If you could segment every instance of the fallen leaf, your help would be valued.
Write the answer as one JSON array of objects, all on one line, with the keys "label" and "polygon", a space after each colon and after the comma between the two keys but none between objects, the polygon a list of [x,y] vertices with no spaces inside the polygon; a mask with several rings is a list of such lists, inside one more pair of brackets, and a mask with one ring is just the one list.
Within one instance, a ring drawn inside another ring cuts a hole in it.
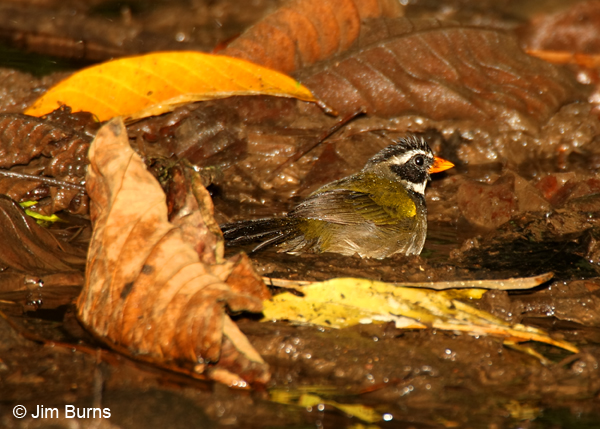
[{"label": "fallen leaf", "polygon": [[24,210],[27,215],[35,219],[37,223],[41,226],[48,226],[56,222],[65,222],[61,218],[54,214],[50,215],[43,215],[28,208],[29,207],[33,206],[38,202],[34,201],[27,201],[19,204]]},{"label": "fallen leaf", "polygon": [[[268,295],[264,286],[252,283],[257,276],[245,278],[248,289],[227,284],[229,277],[246,264],[248,259],[222,260],[219,246],[200,250],[215,253],[212,257],[199,255],[194,237],[204,234],[201,217],[211,215],[212,207],[205,207],[200,217],[195,213],[179,216],[175,224],[169,222],[165,195],[158,182],[146,169],[141,159],[130,147],[122,119],[115,119],[100,129],[90,149],[90,164],[86,182],[91,201],[89,213],[95,227],[88,254],[85,285],[77,303],[78,317],[87,328],[108,345],[133,357],[183,371],[193,376],[203,373],[211,377],[241,386],[249,382],[266,382],[269,378],[268,367],[226,313],[226,308],[236,311],[262,311],[261,299]],[[201,198],[197,204],[206,204],[209,199]],[[185,211],[192,206],[183,203],[182,207]],[[214,264],[203,263],[212,259]]]},{"label": "fallen leaf", "polygon": [[[52,157],[66,150],[68,146],[83,145],[85,155],[87,151],[89,140],[70,130],[37,118],[20,114],[10,113],[0,115],[0,168],[9,168],[15,165],[28,163],[33,159],[41,156]],[[71,164],[64,165],[61,170],[64,175],[68,174],[68,170],[73,174],[77,171],[84,171],[85,163],[76,164],[75,159],[71,159]],[[46,170],[46,174],[51,173]]]},{"label": "fallen leaf", "polygon": [[403,114],[422,115],[435,120],[465,119],[495,121],[497,126],[533,132],[565,103],[585,98],[584,92],[571,75],[563,70],[525,54],[512,36],[492,29],[468,27],[431,20],[412,20],[400,18],[395,20],[373,20],[370,31],[365,30],[358,44],[351,50],[298,72],[295,76],[329,106],[341,114],[352,113],[362,106],[367,114],[388,117],[396,117]]},{"label": "fallen leaf", "polygon": [[345,404],[330,400],[323,399],[317,395],[307,394],[302,394],[298,401],[298,405],[305,407],[314,407],[322,404],[331,406],[338,409],[351,416],[368,423],[373,423],[382,420],[382,415],[374,410],[373,408],[360,404]]},{"label": "fallen leaf", "polygon": [[251,27],[220,53],[240,58],[284,72],[289,73],[346,50],[358,38],[363,20],[381,16],[401,16],[402,8],[397,0],[296,0],[287,3]]},{"label": "fallen leaf", "polygon": [[262,94],[296,98],[306,101],[317,102],[310,91],[293,79],[280,73],[237,58],[193,52],[160,52],[119,59],[83,69],[51,88],[30,107],[24,113],[34,116],[42,116],[66,104],[74,111],[85,111],[94,113],[101,122],[116,116],[123,116],[130,121],[171,111],[181,105],[197,101],[241,95],[251,95]]},{"label": "fallen leaf", "polygon": [[535,17],[520,31],[523,44],[529,49],[536,50],[548,50],[587,53],[586,54],[600,53],[600,36],[598,30],[600,23],[600,3],[595,0],[578,2],[572,4],[566,3],[569,7],[552,14],[542,14]]},{"label": "fallen leaf", "polygon": [[50,232],[37,224],[34,219],[25,214],[24,210],[15,202],[5,195],[0,195],[0,240],[2,247],[0,254],[0,265],[6,270],[7,268],[33,276],[38,276],[58,272],[73,272],[81,270],[85,263],[85,251],[74,247],[69,244],[58,239]]},{"label": "fallen leaf", "polygon": [[48,309],[63,305],[70,304],[79,291],[83,281],[83,272],[85,264],[85,249],[76,247],[55,237],[49,230],[38,225],[34,219],[26,214],[18,204],[6,196],[0,194],[0,240],[2,247],[0,254],[0,299],[17,303],[21,305],[31,305]]},{"label": "fallen leaf", "polygon": [[359,324],[381,322],[394,322],[397,328],[414,329],[432,328],[446,330],[467,332],[474,335],[491,335],[503,338],[510,342],[538,341],[556,346],[577,353],[578,349],[570,343],[552,339],[542,330],[518,324],[512,325],[485,312],[476,309],[457,299],[470,297],[478,299],[484,291],[476,289],[457,291],[436,291],[414,288],[407,288],[370,280],[350,278],[341,278],[313,284],[302,288],[303,297],[288,293],[277,295],[264,303],[264,320],[288,320],[292,322],[319,325],[334,328],[340,328]]},{"label": "fallen leaf", "polygon": [[384,416],[373,408],[362,404],[346,404],[329,398],[337,396],[348,396],[347,392],[341,393],[331,386],[299,386],[292,389],[288,388],[284,389],[269,389],[272,402],[301,406],[302,408],[313,407],[317,407],[320,405],[328,405],[338,409],[350,416],[355,417],[365,422],[370,423],[381,421]]},{"label": "fallen leaf", "polygon": [[43,216],[49,216],[58,211],[67,209],[72,213],[87,213],[87,200],[83,193],[84,188],[81,184],[84,177],[87,163],[87,153],[91,139],[86,135],[60,123],[56,123],[48,119],[42,119],[20,114],[2,114],[0,118],[0,194],[7,195],[17,201],[27,198],[33,200],[46,199],[31,209]]}]

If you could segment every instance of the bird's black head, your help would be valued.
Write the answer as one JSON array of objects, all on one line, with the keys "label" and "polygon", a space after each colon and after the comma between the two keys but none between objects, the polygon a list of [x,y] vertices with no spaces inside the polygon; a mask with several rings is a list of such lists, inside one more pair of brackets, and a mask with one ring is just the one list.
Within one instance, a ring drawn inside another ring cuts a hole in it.
[{"label": "bird's black head", "polygon": [[429,173],[435,161],[433,153],[427,143],[421,137],[413,136],[408,136],[385,148],[372,157],[367,163],[364,168],[366,170],[375,169],[385,173],[386,169],[409,189],[419,194],[424,194],[426,184],[430,177]]}]

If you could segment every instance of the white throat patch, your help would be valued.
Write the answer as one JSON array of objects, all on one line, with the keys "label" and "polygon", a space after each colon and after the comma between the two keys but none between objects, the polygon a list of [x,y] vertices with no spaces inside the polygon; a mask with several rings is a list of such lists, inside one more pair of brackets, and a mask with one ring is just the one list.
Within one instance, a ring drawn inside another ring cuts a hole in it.
[{"label": "white throat patch", "polygon": [[418,194],[424,195],[427,182],[425,181],[421,183],[416,184],[411,182],[405,181],[403,180],[402,182],[404,186],[408,189],[409,189]]}]

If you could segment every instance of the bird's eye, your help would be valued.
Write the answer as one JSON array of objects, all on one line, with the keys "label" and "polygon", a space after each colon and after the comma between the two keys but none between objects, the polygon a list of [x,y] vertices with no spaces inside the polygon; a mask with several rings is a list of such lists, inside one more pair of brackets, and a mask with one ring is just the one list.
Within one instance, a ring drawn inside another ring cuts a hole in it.
[{"label": "bird's eye", "polygon": [[421,155],[414,157],[414,163],[418,166],[423,166],[424,164],[424,160],[423,156],[419,156]]}]

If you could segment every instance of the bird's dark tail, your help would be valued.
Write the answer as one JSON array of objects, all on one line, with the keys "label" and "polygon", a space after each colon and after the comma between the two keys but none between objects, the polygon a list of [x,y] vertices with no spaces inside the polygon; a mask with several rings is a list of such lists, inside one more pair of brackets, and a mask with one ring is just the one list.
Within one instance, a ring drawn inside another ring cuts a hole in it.
[{"label": "bird's dark tail", "polygon": [[257,251],[263,248],[277,245],[294,238],[302,233],[297,229],[297,223],[301,220],[292,218],[272,218],[270,219],[263,219],[242,221],[220,225],[227,246],[240,245],[244,245],[254,243],[259,243],[252,251]]}]

